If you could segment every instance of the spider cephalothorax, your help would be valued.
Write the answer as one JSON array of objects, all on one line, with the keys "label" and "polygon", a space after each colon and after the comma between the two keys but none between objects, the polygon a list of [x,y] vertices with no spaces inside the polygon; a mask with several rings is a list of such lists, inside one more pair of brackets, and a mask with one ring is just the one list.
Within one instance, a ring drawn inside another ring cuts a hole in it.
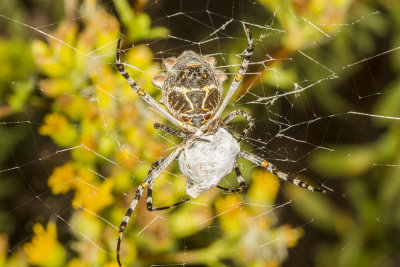
[{"label": "spider cephalothorax", "polygon": [[222,83],[226,80],[226,76],[223,72],[215,70],[215,59],[212,57],[202,56],[190,51],[186,51],[177,58],[168,58],[163,61],[163,66],[165,73],[156,76],[153,80],[153,84],[162,90],[163,96],[160,102],[164,104],[171,114],[179,120],[190,124],[196,127],[200,127],[205,122],[210,119],[220,105],[222,94]]}]

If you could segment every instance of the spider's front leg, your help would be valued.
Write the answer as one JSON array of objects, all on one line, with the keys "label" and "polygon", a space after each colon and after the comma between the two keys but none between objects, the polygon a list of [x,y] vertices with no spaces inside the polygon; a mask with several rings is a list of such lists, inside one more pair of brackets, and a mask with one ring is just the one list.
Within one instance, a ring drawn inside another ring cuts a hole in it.
[{"label": "spider's front leg", "polygon": [[[147,190],[147,209],[150,211],[163,210],[172,208],[180,205],[190,200],[190,198],[185,199],[171,205],[162,207],[153,207],[152,197],[153,183],[151,182]],[[160,163],[165,159],[163,158],[160,159],[160,160],[153,162],[149,170],[149,174],[156,168],[158,167]]]},{"label": "spider's front leg", "polygon": [[244,151],[241,151],[239,155],[243,157],[259,166],[266,168],[269,172],[277,176],[281,179],[289,182],[297,186],[308,190],[313,191],[324,193],[327,193],[327,190],[322,188],[317,188],[310,185],[296,178],[293,178],[282,172],[277,169],[274,165],[260,157]]},{"label": "spider's front leg", "polygon": [[[181,132],[179,131],[162,124],[158,123],[155,123],[154,126],[155,129],[158,129],[166,132],[174,136],[182,138],[188,138],[192,136],[193,136],[193,134]],[[196,137],[194,140],[206,142],[210,142],[209,141],[200,137]]]},{"label": "spider's front leg", "polygon": [[174,129],[162,124],[158,123],[154,123],[154,128],[160,130],[164,131],[172,135],[177,137],[184,138],[186,137],[186,134],[177,130]]},{"label": "spider's front leg", "polygon": [[192,132],[197,132],[197,128],[182,122],[177,119],[168,112],[144,90],[131,78],[125,68],[124,64],[120,60],[120,54],[121,38],[119,38],[118,41],[116,53],[116,68],[120,73],[127,81],[130,86],[138,95],[155,109],[159,113],[167,119],[172,123],[178,127],[188,130]]},{"label": "spider's front leg", "polygon": [[254,126],[254,118],[249,114],[243,110],[234,110],[222,121],[226,124],[227,124],[236,117],[240,115],[248,121],[248,123],[247,125],[238,139],[238,143],[239,142],[246,137],[248,133]]},{"label": "spider's front leg", "polygon": [[117,256],[117,261],[120,267],[121,266],[120,255],[120,249],[124,230],[125,230],[133,211],[136,207],[138,202],[142,196],[144,189],[149,188],[153,181],[172,161],[176,159],[186,144],[185,142],[182,142],[170,155],[160,162],[157,167],[153,168],[149,173],[149,174],[138,187],[136,191],[135,196],[130,205],[119,227],[119,233],[116,252]]},{"label": "spider's front leg", "polygon": [[242,63],[239,70],[231,84],[227,92],[223,101],[216,112],[213,116],[213,119],[206,123],[200,127],[200,131],[205,131],[213,121],[219,119],[229,102],[235,92],[239,86],[247,70],[250,60],[251,55],[253,54],[254,48],[254,41],[251,34],[250,29],[243,22],[243,26],[245,30],[248,41],[247,46],[243,53],[244,54],[243,58]]}]

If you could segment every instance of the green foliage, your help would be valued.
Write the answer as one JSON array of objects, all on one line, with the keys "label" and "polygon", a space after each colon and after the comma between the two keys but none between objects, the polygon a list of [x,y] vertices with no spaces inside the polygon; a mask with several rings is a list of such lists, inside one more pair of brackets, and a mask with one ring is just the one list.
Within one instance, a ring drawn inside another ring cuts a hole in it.
[{"label": "green foliage", "polygon": [[6,40],[0,39],[0,62],[2,62],[2,69],[0,72],[0,98],[8,101],[13,111],[20,111],[32,92],[33,88],[32,73],[34,66],[33,58],[30,52],[30,47],[22,40],[15,39],[13,40]]},{"label": "green foliage", "polygon": [[[399,114],[400,110],[399,55],[394,52],[390,54],[391,65],[382,77],[377,73],[369,73],[372,78],[367,76],[378,89],[372,95],[376,101],[366,110],[361,104],[362,100],[351,103],[337,89],[343,81],[356,75],[360,68],[367,66],[371,72],[372,67],[369,62],[346,68],[350,64],[378,54],[382,49],[376,40],[381,38],[390,43],[390,47],[399,48],[400,4],[390,1],[381,1],[383,16],[378,16],[374,4],[360,3],[351,6],[345,1],[340,1],[339,17],[346,17],[346,21],[356,21],[359,17],[368,19],[348,29],[342,27],[339,35],[331,26],[340,24],[325,21],[324,17],[314,17],[330,7],[326,2],[324,7],[313,11],[312,6],[316,1],[311,1],[306,5],[296,7],[285,1],[261,1],[272,10],[286,6],[285,12],[279,12],[277,17],[282,27],[289,33],[282,45],[286,49],[296,51],[300,49],[328,70],[333,70],[341,79],[329,79],[329,83],[313,86],[311,92],[317,101],[321,114],[344,114],[334,119],[341,122],[343,135],[353,132],[359,132],[360,119],[368,122],[363,133],[373,132],[368,141],[348,142],[339,142],[324,144],[330,151],[321,150],[313,152],[309,158],[309,162],[315,172],[327,179],[340,179],[343,184],[343,190],[334,188],[331,199],[298,190],[287,184],[290,199],[296,199],[294,206],[305,221],[313,218],[313,226],[327,235],[337,237],[337,242],[326,242],[322,240],[309,248],[315,255],[315,262],[320,266],[397,266],[399,241],[392,236],[399,231],[400,219],[400,168],[400,139]],[[290,83],[278,81],[284,89],[306,77],[318,79],[327,75],[321,67],[314,68],[300,57],[294,55],[296,70],[301,69],[304,75],[289,75]],[[311,25],[305,19],[313,21],[325,34],[336,34],[335,39],[324,45],[323,50],[313,49],[306,50],[309,46],[324,42],[323,35],[310,35],[308,29]],[[264,82],[272,85],[276,84],[276,77],[270,73],[264,75]],[[292,73],[293,71],[288,65],[282,64],[277,66],[279,73]],[[295,34],[301,38],[291,38],[291,33]],[[333,54],[335,58],[327,58],[327,54]],[[360,87],[360,95],[365,94]],[[332,126],[332,131],[339,131]],[[339,2],[331,1],[332,5]]]},{"label": "green foliage", "polygon": [[135,11],[131,7],[127,0],[115,0],[114,2],[118,13],[123,24],[127,31],[127,35],[130,40],[135,41],[139,41],[143,39],[150,39],[165,38],[169,32],[167,28],[161,27],[151,27],[151,19],[148,14],[142,12],[142,13],[135,14]]}]

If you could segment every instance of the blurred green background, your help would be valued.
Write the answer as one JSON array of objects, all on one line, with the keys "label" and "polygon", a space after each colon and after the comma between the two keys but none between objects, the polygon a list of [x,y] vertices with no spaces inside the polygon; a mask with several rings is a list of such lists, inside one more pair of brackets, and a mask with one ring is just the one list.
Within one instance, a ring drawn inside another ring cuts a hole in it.
[{"label": "blurred green background", "polygon": [[[191,202],[169,211],[149,212],[141,202],[133,216],[122,241],[122,260],[126,266],[343,266],[400,266],[400,79],[400,2],[395,0],[365,1],[270,0],[248,1],[173,1],[20,0],[0,1],[0,266],[116,266],[115,253],[119,225],[139,183],[144,179],[152,162],[168,154],[179,139],[154,130],[154,122],[166,122],[133,93],[123,78],[116,72],[114,64],[117,40],[122,31],[124,52],[123,59],[131,76],[154,98],[159,99],[161,92],[152,86],[151,79],[160,72],[162,60],[188,49],[214,56],[231,81],[240,64],[240,54],[247,43],[241,22],[247,22],[255,39],[256,49],[247,75],[227,112],[235,108],[245,109],[256,118],[256,126],[242,145],[243,149],[265,157],[282,170],[318,186],[325,186],[333,190],[330,194],[322,195],[297,188],[241,159],[240,166],[250,186],[246,194],[227,194],[213,188]],[[183,199],[185,181],[174,163],[161,174],[155,185],[154,200],[160,207]],[[239,134],[245,123],[239,119],[232,124],[233,131]],[[234,178],[229,176],[222,184],[234,187]]]}]

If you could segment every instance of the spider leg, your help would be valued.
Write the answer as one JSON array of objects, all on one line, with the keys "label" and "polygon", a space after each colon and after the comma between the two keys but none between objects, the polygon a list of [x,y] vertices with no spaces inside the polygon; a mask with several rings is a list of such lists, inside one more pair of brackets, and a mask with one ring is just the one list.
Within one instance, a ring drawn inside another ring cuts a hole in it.
[{"label": "spider leg", "polygon": [[269,172],[277,176],[281,179],[289,182],[295,185],[300,187],[311,191],[315,191],[323,193],[327,193],[326,189],[321,188],[317,188],[310,185],[296,178],[293,178],[282,172],[277,169],[274,165],[258,156],[252,154],[244,151],[241,151],[239,155],[243,157],[259,166],[266,168]]},{"label": "spider leg", "polygon": [[[152,198],[152,194],[153,184],[151,181],[147,190],[147,208],[149,211],[162,210],[168,209],[181,205],[191,199],[189,198],[188,198],[173,204],[168,206],[160,207],[153,207]],[[165,159],[163,158],[162,158],[159,160],[154,162],[151,166],[149,170],[149,174],[156,168],[157,168],[160,163]]]},{"label": "spider leg", "polygon": [[238,184],[239,182],[239,187],[235,189],[226,188],[218,185],[216,187],[230,193],[241,192],[245,191],[247,188],[248,187],[242,175],[238,166],[237,162],[236,162],[234,167],[236,176],[237,178]]},{"label": "spider leg", "polygon": [[177,130],[174,129],[162,124],[158,123],[154,123],[154,128],[160,130],[164,131],[172,135],[177,137],[184,138],[186,137],[186,134]]},{"label": "spider leg", "polygon": [[187,143],[183,142],[167,157],[159,163],[158,167],[154,168],[138,187],[136,191],[135,196],[130,205],[119,227],[119,233],[117,247],[116,251],[118,264],[121,266],[120,255],[120,249],[123,233],[135,208],[143,193],[144,189],[148,188],[155,178],[178,156],[184,147],[184,145]]},{"label": "spider leg", "polygon": [[248,124],[247,125],[238,139],[238,143],[239,142],[246,137],[249,131],[254,125],[254,119],[250,114],[243,110],[238,109],[231,112],[223,121],[226,124],[228,124],[231,120],[240,115],[241,116],[245,118],[248,122]]},{"label": "spider leg", "polygon": [[140,97],[157,110],[158,114],[159,113],[175,125],[181,128],[186,129],[192,132],[197,132],[198,129],[195,127],[182,122],[178,120],[174,117],[167,111],[156,101],[145,91],[141,88],[139,86],[129,75],[125,68],[124,64],[120,60],[120,54],[121,38],[119,38],[118,41],[116,53],[116,68],[127,81],[130,86]]},{"label": "spider leg", "polygon": [[254,49],[254,42],[249,29],[246,24],[243,23],[243,26],[245,29],[248,41],[247,47],[246,48],[243,53],[244,53],[243,61],[239,70],[231,84],[227,92],[223,101],[220,106],[216,112],[213,116],[213,119],[208,121],[208,123],[206,123],[199,129],[202,131],[206,130],[210,124],[211,123],[220,117],[222,113],[225,109],[233,95],[237,89],[241,82],[245,73],[246,73],[250,58],[253,53]]},{"label": "spider leg", "polygon": [[[179,131],[162,124],[158,123],[154,123],[154,128],[157,129],[164,131],[174,136],[182,138],[187,138],[188,136],[189,135],[184,133]],[[197,141],[210,142],[209,140],[198,137],[197,137],[194,139],[193,140]],[[193,143],[192,144],[193,146]]]}]

